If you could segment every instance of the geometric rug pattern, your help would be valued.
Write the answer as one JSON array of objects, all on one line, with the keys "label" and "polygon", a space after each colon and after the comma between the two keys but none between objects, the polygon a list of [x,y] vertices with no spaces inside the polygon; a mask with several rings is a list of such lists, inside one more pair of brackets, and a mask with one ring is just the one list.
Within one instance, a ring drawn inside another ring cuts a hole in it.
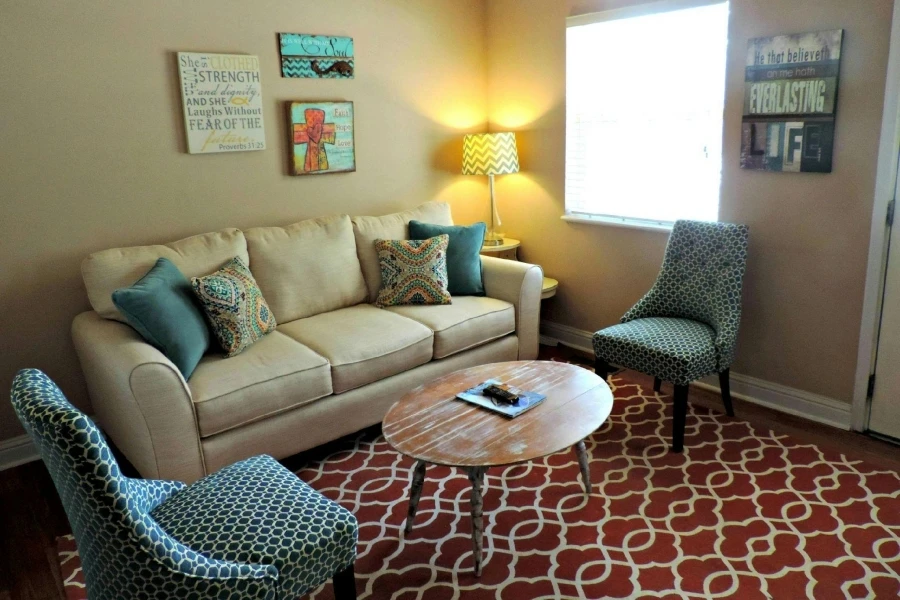
[{"label": "geometric rug pattern", "polygon": [[[609,421],[587,440],[593,489],[590,499],[584,496],[575,453],[564,452],[525,464],[488,470],[484,490],[484,575],[473,576],[468,480],[461,471],[429,465],[413,531],[403,535],[412,460],[395,453],[380,434],[366,433],[340,441],[331,454],[312,459],[297,473],[305,482],[356,514],[360,528],[356,574],[360,599],[511,600],[571,598],[708,598],[771,599],[900,598],[900,476],[704,408],[689,407],[683,454],[669,453],[672,405],[670,395],[655,393],[622,375],[612,377],[615,402]],[[85,598],[69,551],[62,568],[69,600]],[[333,598],[329,583],[310,596],[317,600]]]}]

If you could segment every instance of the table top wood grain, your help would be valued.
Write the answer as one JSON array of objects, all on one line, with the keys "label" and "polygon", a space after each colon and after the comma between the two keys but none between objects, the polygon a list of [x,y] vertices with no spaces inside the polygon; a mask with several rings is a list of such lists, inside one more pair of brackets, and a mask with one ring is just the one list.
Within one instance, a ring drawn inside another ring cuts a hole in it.
[{"label": "table top wood grain", "polygon": [[[484,365],[454,372],[410,391],[391,407],[383,421],[383,432],[388,442],[402,454],[434,464],[463,467],[508,465],[539,458],[573,446],[599,428],[611,413],[613,396],[606,382],[592,372],[572,364],[543,361],[517,361]],[[457,399],[455,395],[488,379],[496,379],[521,389],[540,393],[548,396],[543,403],[512,419]]]}]

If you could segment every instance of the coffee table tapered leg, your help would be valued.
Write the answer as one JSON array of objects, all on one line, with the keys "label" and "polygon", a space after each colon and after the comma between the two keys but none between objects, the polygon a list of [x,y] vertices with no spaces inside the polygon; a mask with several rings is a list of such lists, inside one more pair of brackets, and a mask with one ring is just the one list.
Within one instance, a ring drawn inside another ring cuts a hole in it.
[{"label": "coffee table tapered leg", "polygon": [[473,534],[474,574],[480,578],[482,572],[483,525],[483,503],[482,494],[483,480],[486,468],[482,467],[469,467],[467,470],[469,479],[472,484],[471,507]]},{"label": "coffee table tapered leg", "polygon": [[426,461],[418,460],[413,470],[409,505],[408,510],[408,514],[405,527],[405,533],[408,534],[411,532],[423,486],[426,468]]},{"label": "coffee table tapered leg", "polygon": [[580,467],[584,487],[586,495],[590,495],[591,491],[589,457],[587,453],[584,441],[582,440],[575,445],[575,449]]}]

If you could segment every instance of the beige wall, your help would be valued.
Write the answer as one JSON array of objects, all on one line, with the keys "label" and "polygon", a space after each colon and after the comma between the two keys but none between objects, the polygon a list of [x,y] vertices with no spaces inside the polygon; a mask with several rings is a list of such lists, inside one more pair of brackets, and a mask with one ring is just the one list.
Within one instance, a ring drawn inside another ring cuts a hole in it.
[{"label": "beige wall", "polygon": [[[452,201],[456,220],[469,222],[486,214],[482,178],[459,177],[462,131],[484,131],[486,104],[484,5],[481,0],[327,0],[262,0],[253,3],[218,0],[156,0],[147,2],[32,0],[4,2],[0,22],[0,70],[3,74],[0,231],[0,328],[4,345],[0,357],[0,389],[8,390],[13,374],[21,367],[38,367],[49,373],[78,405],[89,408],[68,332],[73,315],[89,308],[78,271],[80,260],[92,251],[115,246],[167,241],[221,227],[278,224],[331,213],[381,214],[436,198]],[[185,153],[174,55],[175,51],[211,51],[257,54],[261,62],[267,149],[260,152],[194,156]],[[286,134],[283,101],[303,99],[346,99],[356,102],[357,173],[301,178],[286,176]],[[276,32],[298,32],[349,35],[355,38],[357,77],[352,81],[281,79]],[[0,405],[0,440],[21,434],[4,391]]]},{"label": "beige wall", "polygon": [[[16,369],[32,365],[48,372],[77,404],[89,408],[68,332],[72,316],[88,307],[78,271],[79,260],[93,250],[120,245],[161,242],[216,228],[284,223],[329,213],[379,214],[437,198],[451,201],[458,222],[487,218],[485,182],[458,175],[462,132],[483,130],[489,116],[492,130],[518,130],[524,173],[500,178],[497,191],[506,232],[523,240],[521,258],[539,263],[562,283],[557,297],[545,305],[547,319],[589,331],[613,323],[652,283],[664,250],[666,234],[563,222],[565,16],[633,4],[633,0],[487,0],[487,13],[482,0],[331,0],[327,2],[268,0],[251,4],[212,0],[133,3],[35,0],[4,3],[0,32],[0,70],[4,75],[0,225],[0,323],[5,349],[0,355],[0,388],[7,389]],[[721,219],[751,224],[752,234],[743,326],[736,371],[850,402],[859,323],[892,0],[732,0]],[[748,37],[838,27],[846,29],[833,174],[827,175],[750,173],[737,168],[744,50]],[[261,59],[268,150],[262,152],[199,156],[185,155],[173,51],[251,52]],[[298,179],[287,176],[283,101],[301,99],[355,100],[358,172]],[[276,35],[280,30],[354,36],[358,74],[352,82],[280,79]],[[0,402],[0,441],[22,433],[7,402]]]},{"label": "beige wall", "polygon": [[[750,224],[751,243],[745,291],[744,316],[735,371],[847,402],[851,400],[863,291],[892,8],[892,0],[732,0],[725,119],[721,220]],[[522,258],[544,265],[546,273],[561,280],[559,294],[545,308],[545,319],[590,331],[613,324],[654,281],[664,250],[666,234],[592,225],[570,224],[558,219],[564,213],[565,93],[565,16],[639,3],[626,0],[490,0],[488,15],[489,117],[492,131],[519,130],[523,173],[498,179],[497,194],[507,233],[523,240]],[[845,28],[833,171],[830,175],[747,172],[739,168],[739,144],[743,91],[743,67],[747,40],[752,37],[836,28]]]}]

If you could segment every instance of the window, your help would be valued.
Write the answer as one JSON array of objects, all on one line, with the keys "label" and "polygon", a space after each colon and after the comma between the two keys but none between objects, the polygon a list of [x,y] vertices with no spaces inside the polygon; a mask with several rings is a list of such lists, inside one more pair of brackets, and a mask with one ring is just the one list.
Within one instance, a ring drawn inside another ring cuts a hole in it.
[{"label": "window", "polygon": [[567,29],[567,68],[566,217],[635,224],[665,226],[678,219],[717,220],[720,188],[728,12],[727,2],[637,16],[624,16],[618,11],[572,18]]}]

